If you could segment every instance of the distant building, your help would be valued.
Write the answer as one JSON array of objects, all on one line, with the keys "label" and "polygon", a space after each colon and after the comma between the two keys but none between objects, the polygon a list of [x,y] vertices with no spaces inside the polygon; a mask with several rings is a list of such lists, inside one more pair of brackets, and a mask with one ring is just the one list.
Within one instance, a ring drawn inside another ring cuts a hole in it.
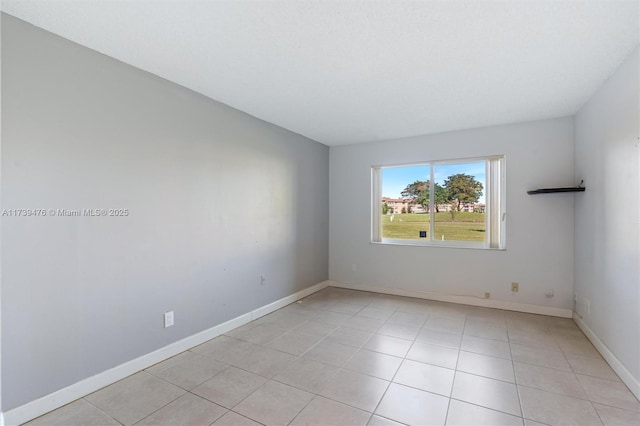
[{"label": "distant building", "polygon": [[[402,213],[403,209],[406,213],[409,209],[412,213],[428,213],[428,208],[425,210],[420,204],[414,203],[407,199],[397,199],[386,197],[381,197],[381,204],[385,204],[389,207],[388,214],[397,214]],[[486,213],[486,205],[482,203],[467,203],[462,206],[461,211],[467,212]],[[452,204],[446,203],[448,204],[437,204],[437,211],[442,212],[449,212],[452,208]]]},{"label": "distant building", "polygon": [[[412,212],[416,211],[414,209],[415,204],[411,203],[410,200],[404,199],[396,199],[385,197],[381,197],[381,204],[386,204],[389,208],[388,214],[398,214],[402,212],[404,208],[404,212],[409,211],[409,208]],[[422,210],[421,205],[420,208]]]}]

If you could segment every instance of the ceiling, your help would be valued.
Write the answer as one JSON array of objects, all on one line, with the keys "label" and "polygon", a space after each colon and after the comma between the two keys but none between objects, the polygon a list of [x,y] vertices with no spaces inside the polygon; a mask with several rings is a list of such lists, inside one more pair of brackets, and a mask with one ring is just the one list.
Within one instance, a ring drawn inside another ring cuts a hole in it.
[{"label": "ceiling", "polygon": [[572,115],[588,100],[639,42],[639,1],[609,0],[448,1],[352,0],[325,1],[165,0],[2,0],[2,10],[37,26],[186,87],[249,114],[331,146],[374,141],[478,127]]}]

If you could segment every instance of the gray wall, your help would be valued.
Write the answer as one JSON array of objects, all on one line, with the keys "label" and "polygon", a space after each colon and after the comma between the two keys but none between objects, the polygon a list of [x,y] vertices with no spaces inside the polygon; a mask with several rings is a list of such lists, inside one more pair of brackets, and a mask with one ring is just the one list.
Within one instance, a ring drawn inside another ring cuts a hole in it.
[{"label": "gray wall", "polygon": [[[171,83],[70,42],[11,17],[2,14],[2,207],[8,209],[129,208],[129,217],[2,217],[2,407],[5,411],[327,279],[328,263],[328,147],[264,122]],[[176,326],[164,330],[161,317],[166,310],[175,310]],[[260,286],[260,274],[266,276],[265,286]]]},{"label": "gray wall", "polygon": [[[573,118],[558,119],[462,131],[368,144],[332,147],[330,154],[330,195],[331,199],[330,252],[330,279],[350,283],[355,286],[393,288],[407,291],[483,297],[485,292],[491,292],[491,298],[516,303],[567,309],[572,308],[573,273],[573,194],[527,195],[526,190],[542,187],[573,185]],[[507,220],[506,251],[371,244],[371,166],[401,164],[423,161],[479,157],[499,154],[506,155],[506,204]],[[512,280],[520,283],[520,293],[512,294],[510,287]],[[544,293],[552,288],[556,293],[553,299],[546,298]]]},{"label": "gray wall", "polygon": [[613,353],[633,376],[636,382],[635,393],[640,392],[640,262],[640,145],[639,53],[637,48],[618,70],[578,113],[575,120],[575,144],[576,178],[585,180],[586,192],[576,197],[575,211],[575,250],[576,254],[575,273],[577,300],[576,310],[586,324]]}]

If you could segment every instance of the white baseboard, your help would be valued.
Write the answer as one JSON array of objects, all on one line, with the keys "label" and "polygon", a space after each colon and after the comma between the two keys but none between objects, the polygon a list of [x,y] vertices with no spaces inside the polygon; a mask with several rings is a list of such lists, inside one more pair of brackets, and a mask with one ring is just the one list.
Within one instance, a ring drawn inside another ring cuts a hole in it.
[{"label": "white baseboard", "polygon": [[26,422],[87,395],[164,360],[254,320],[329,286],[329,281],[324,281],[264,306],[203,331],[168,345],[153,352],[149,353],[88,378],[33,401],[0,414],[0,426],[6,425],[11,426]]},{"label": "white baseboard", "polygon": [[635,396],[640,400],[640,381],[633,376],[620,361],[579,316],[578,314],[574,312],[573,317],[574,320],[579,327],[615,372]]},{"label": "white baseboard", "polygon": [[309,287],[294,294],[283,298],[262,307],[258,308],[251,312],[252,320],[258,319],[259,318],[303,298],[308,296],[329,286],[331,281],[325,281]]},{"label": "white baseboard", "polygon": [[484,299],[468,296],[450,295],[444,294],[383,287],[374,287],[357,285],[335,281],[329,281],[329,286],[393,295],[410,297],[438,301],[454,303],[477,306],[501,309],[520,312],[568,318],[572,318],[572,310],[568,309],[527,304],[517,303],[507,301],[491,299]]}]

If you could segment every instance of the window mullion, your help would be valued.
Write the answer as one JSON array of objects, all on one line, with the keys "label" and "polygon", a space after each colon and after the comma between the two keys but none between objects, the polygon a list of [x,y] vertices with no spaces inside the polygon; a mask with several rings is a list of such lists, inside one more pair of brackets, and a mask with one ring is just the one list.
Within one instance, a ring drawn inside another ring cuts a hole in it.
[{"label": "window mullion", "polygon": [[434,175],[433,164],[430,164],[429,193],[429,216],[430,220],[429,227],[429,237],[430,235],[429,241],[433,241],[434,232],[435,228],[435,215],[434,202],[435,194]]},{"label": "window mullion", "polygon": [[372,170],[372,198],[373,202],[372,209],[372,242],[382,242],[382,208],[381,203],[382,187],[382,171],[380,167],[374,167]]}]

